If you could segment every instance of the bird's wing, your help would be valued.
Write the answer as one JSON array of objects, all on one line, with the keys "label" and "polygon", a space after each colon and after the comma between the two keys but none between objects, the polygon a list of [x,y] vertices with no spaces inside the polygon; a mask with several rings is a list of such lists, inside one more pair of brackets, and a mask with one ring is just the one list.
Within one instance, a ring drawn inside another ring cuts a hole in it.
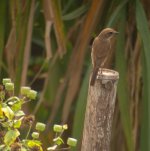
[{"label": "bird's wing", "polygon": [[104,60],[107,56],[110,49],[110,43],[107,41],[103,41],[97,38],[96,37],[93,43],[93,49],[92,47],[93,51],[94,52],[92,53],[97,55],[93,55],[94,61],[94,66],[99,66],[100,68],[100,66],[103,62]]}]

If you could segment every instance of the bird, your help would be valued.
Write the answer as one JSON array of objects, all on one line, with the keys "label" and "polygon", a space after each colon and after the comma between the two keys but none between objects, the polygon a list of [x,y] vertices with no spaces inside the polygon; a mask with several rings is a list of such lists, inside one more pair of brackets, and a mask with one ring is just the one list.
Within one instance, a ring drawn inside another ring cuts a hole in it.
[{"label": "bird", "polygon": [[[112,38],[119,33],[115,30],[111,28],[107,28],[103,29],[100,33],[94,40],[92,46],[91,56],[93,68],[92,77],[91,75],[90,85],[93,86],[94,86],[96,78],[97,78],[97,73],[98,75],[99,68],[103,68],[103,67],[106,62],[108,58],[108,56],[111,50],[111,46]],[[102,74],[102,69],[101,72]]]}]

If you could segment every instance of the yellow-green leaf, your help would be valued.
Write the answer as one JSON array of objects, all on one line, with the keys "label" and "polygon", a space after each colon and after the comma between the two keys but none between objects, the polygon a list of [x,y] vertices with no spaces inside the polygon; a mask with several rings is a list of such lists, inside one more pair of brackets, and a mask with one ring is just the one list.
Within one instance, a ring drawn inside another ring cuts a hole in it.
[{"label": "yellow-green leaf", "polygon": [[150,110],[149,112],[150,106],[150,68],[150,35],[149,24],[149,20],[147,19],[145,11],[141,1],[137,0],[136,1],[136,15],[137,29],[141,38],[142,44],[143,44],[142,61],[142,69],[143,87],[143,91],[142,89],[143,94],[142,97],[143,97],[141,102],[142,102],[141,106],[142,106],[140,114],[141,120],[141,126],[140,133],[141,131],[140,144],[140,150],[143,151],[150,150],[150,119],[149,121],[150,114]]},{"label": "yellow-green leaf", "polygon": [[2,105],[0,103],[0,118],[4,117],[3,116]]},{"label": "yellow-green leaf", "polygon": [[29,148],[38,147],[39,149],[39,151],[43,151],[42,147],[41,146],[41,142],[36,140],[29,140],[27,143],[27,144]]},{"label": "yellow-green leaf", "polygon": [[4,137],[4,143],[8,146],[12,144],[12,142],[13,144],[16,139],[20,134],[20,132],[16,129],[12,130],[9,130]]},{"label": "yellow-green leaf", "polygon": [[58,138],[54,138],[53,141],[58,145],[64,144],[64,142],[61,137],[56,137]]},{"label": "yellow-green leaf", "polygon": [[13,124],[14,128],[20,128],[21,124],[22,121],[20,120],[14,120],[14,126]]},{"label": "yellow-green leaf", "polygon": [[25,114],[22,110],[18,110],[20,111],[15,112],[15,116],[18,117],[26,115]]},{"label": "yellow-green leaf", "polygon": [[12,120],[14,116],[14,112],[12,110],[9,106],[6,106],[2,108],[2,110],[5,116],[10,120]]}]

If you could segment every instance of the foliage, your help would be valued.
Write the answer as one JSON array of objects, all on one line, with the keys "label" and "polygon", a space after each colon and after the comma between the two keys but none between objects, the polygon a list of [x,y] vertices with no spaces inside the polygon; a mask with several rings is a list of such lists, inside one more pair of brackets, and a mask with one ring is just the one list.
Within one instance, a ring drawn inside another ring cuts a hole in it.
[{"label": "foliage", "polygon": [[[23,87],[21,88],[21,92],[20,97],[14,96],[14,84],[10,82],[12,81],[9,79],[3,79],[3,85],[1,85],[0,96],[0,133],[1,137],[0,144],[0,150],[9,151],[14,151],[18,150],[25,151],[30,151],[34,150],[39,151],[43,151],[42,143],[40,139],[40,133],[44,131],[46,127],[47,126],[43,123],[37,122],[35,127],[35,131],[31,133],[31,129],[33,125],[34,120],[34,116],[32,115],[26,115],[22,109],[23,104],[24,104],[32,100],[36,99],[36,91],[32,90],[29,89],[31,88]],[[64,126],[58,125],[54,125],[54,132],[56,132],[56,136],[53,140],[54,144],[52,147],[48,147],[47,150],[55,150],[64,143],[62,136],[63,132],[68,128],[67,125],[62,125]],[[67,142],[68,148],[65,148],[65,150],[69,149],[74,146],[76,146],[77,140],[72,138],[68,138]],[[26,136],[23,140],[21,136],[21,131],[24,126],[28,126],[28,128]],[[30,134],[32,137],[32,139],[29,139]],[[59,127],[59,132],[58,130]]]}]

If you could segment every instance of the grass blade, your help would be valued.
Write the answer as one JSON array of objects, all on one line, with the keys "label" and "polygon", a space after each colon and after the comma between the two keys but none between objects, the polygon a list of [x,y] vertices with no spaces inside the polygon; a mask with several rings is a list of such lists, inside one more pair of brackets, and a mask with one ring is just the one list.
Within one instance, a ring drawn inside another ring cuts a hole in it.
[{"label": "grass blade", "polygon": [[[17,47],[18,45],[16,52],[17,54],[18,52],[18,56],[16,60],[15,59],[16,63],[16,68],[15,83],[16,87],[15,89],[15,93],[18,94],[20,89],[21,81],[22,77],[21,77],[23,69],[23,65],[25,45],[27,33],[26,34],[27,30],[27,25],[29,14],[30,7],[31,1],[26,1],[26,5],[24,5],[28,7],[25,7],[25,13],[23,14],[22,15],[19,11],[17,18],[18,18],[16,23],[17,35],[18,35],[17,38]],[[18,9],[21,9],[21,5],[20,6],[19,4]],[[20,16],[21,15],[23,16]]]},{"label": "grass blade", "polygon": [[124,0],[126,1],[123,1],[118,5],[116,9],[110,17],[109,21],[107,25],[109,27],[113,27],[116,22],[117,19],[118,21],[118,17],[119,18],[121,14],[120,13],[122,10],[125,5],[126,7],[126,2],[127,4],[128,0]]},{"label": "grass blade", "polygon": [[[0,3],[0,67],[1,67],[3,63],[2,60],[2,56],[4,47],[5,35],[5,29],[6,25],[5,27],[6,19],[8,17],[5,16],[7,11],[6,7],[8,2],[4,0],[1,0]],[[0,71],[0,72],[2,76],[1,69]]]},{"label": "grass blade", "polygon": [[58,0],[51,0],[52,9],[53,15],[54,26],[56,38],[57,39],[58,51],[61,58],[66,52],[66,38],[64,30],[64,24],[62,20],[61,12],[60,3]]},{"label": "grass blade", "polygon": [[62,17],[63,20],[70,20],[74,19],[78,17],[87,11],[89,4],[88,6],[88,2],[87,4],[83,5],[72,12],[67,14],[63,16]]},{"label": "grass blade", "polygon": [[29,16],[27,27],[27,33],[25,46],[24,50],[25,48],[24,52],[23,65],[22,78],[21,85],[26,85],[27,75],[28,67],[30,58],[31,44],[32,38],[33,24],[34,16],[35,4],[35,0],[32,0],[31,2],[31,6]]},{"label": "grass blade", "polygon": [[[79,97],[78,97],[76,109],[74,117],[73,132],[73,137],[74,137],[79,141],[77,142],[81,142],[82,138],[82,134],[84,122],[85,111],[86,107],[87,97],[88,90],[89,76],[91,71],[91,67],[89,67],[89,68],[85,75],[86,75],[83,81],[83,83],[80,90]],[[72,150],[76,151],[74,150],[78,150],[80,149],[76,149],[76,148]],[[79,143],[77,147],[79,147],[80,144]]]},{"label": "grass blade", "polygon": [[126,75],[127,77],[127,70],[125,56],[122,54],[126,54],[124,53],[125,43],[125,26],[126,18],[125,9],[123,9],[121,13],[120,25],[118,26],[120,27],[119,32],[120,34],[118,35],[116,53],[116,68],[119,73],[120,79],[119,77],[118,90],[118,94],[119,106],[121,114],[121,119],[126,140],[128,149],[129,151],[133,151],[133,142],[132,135],[131,120],[129,111],[129,94],[128,89]]},{"label": "grass blade", "polygon": [[144,82],[143,91],[143,98],[142,115],[142,119],[141,124],[142,122],[141,129],[141,151],[146,151],[150,150],[150,122],[149,118],[150,116],[150,79],[150,58],[149,60],[150,52],[150,34],[148,22],[145,14],[144,9],[140,1],[138,0],[136,2],[136,15],[137,29],[140,34],[142,40],[143,46],[144,49],[142,58],[143,72],[143,84]]}]

